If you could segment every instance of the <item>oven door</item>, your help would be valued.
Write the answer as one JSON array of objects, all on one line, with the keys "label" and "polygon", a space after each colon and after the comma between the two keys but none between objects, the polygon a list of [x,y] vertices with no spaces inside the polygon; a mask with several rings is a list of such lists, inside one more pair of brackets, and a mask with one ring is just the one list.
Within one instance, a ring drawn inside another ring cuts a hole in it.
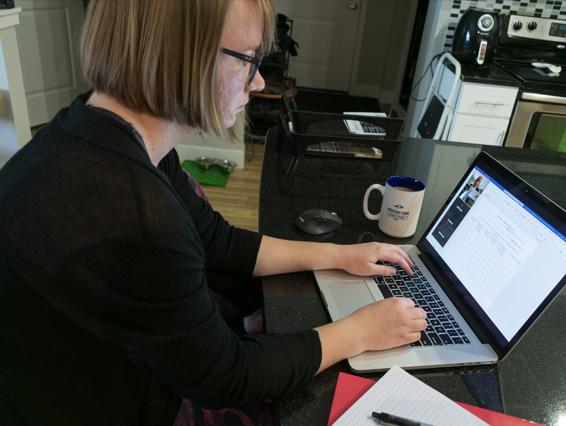
[{"label": "oven door", "polygon": [[509,130],[506,140],[505,146],[512,147],[521,147],[531,149],[541,149],[562,152],[566,152],[566,98],[561,97],[530,93],[523,93],[517,105]]}]

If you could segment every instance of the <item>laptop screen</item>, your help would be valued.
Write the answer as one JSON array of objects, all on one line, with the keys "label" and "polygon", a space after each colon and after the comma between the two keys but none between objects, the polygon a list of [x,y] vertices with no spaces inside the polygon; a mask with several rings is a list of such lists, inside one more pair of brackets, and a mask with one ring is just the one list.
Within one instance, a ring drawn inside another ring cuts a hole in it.
[{"label": "laptop screen", "polygon": [[499,170],[491,164],[476,161],[424,236],[425,245],[456,284],[457,290],[464,295],[478,315],[484,321],[503,347],[512,341],[543,304],[566,276],[566,237],[564,233],[564,218],[554,218],[540,200],[559,212],[563,211],[511,172]]}]

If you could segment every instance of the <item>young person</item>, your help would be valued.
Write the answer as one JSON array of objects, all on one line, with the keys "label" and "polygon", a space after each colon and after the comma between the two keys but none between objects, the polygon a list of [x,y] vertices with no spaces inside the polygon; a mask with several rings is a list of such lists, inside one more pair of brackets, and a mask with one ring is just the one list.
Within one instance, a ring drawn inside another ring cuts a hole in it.
[{"label": "young person", "polygon": [[[408,299],[395,298],[372,304],[337,322],[285,335],[241,336],[228,327],[208,289],[207,274],[214,271],[241,279],[310,269],[339,268],[358,275],[391,274],[391,268],[374,264],[379,259],[394,261],[410,272],[411,261],[399,248],[384,244],[339,245],[284,241],[232,227],[199,196],[182,170],[174,146],[193,132],[204,131],[225,135],[247,103],[250,91],[263,89],[264,81],[257,71],[258,61],[272,43],[273,17],[269,0],[90,0],[83,32],[81,58],[84,74],[94,91],[80,96],[14,156],[0,172],[0,345],[0,423],[14,425],[173,425],[183,397],[211,407],[240,406],[280,396],[334,363],[367,350],[385,349],[417,340],[426,325],[424,312]],[[244,295],[253,291],[242,283],[236,291]]]}]

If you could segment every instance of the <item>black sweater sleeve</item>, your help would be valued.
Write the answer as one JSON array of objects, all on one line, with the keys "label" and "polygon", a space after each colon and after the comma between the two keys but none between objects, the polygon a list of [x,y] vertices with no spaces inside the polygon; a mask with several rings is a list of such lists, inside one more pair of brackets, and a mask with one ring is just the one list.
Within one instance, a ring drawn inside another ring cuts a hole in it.
[{"label": "black sweater sleeve", "polygon": [[166,385],[182,395],[212,407],[239,406],[279,396],[310,379],[315,373],[320,363],[321,355],[320,341],[316,332],[311,330],[289,334],[240,338],[226,326],[206,288],[206,276],[198,253],[184,252],[160,246],[142,246],[121,241],[106,241],[97,246],[89,246],[73,253],[59,271],[56,277],[58,294],[51,293],[52,300],[68,315],[102,338],[127,347],[150,366]]},{"label": "black sweater sleeve", "polygon": [[231,226],[218,212],[214,211],[209,202],[197,194],[181,166],[177,152],[173,150],[160,162],[159,167],[168,177],[175,190],[183,202],[192,219],[203,243],[207,257],[207,266],[209,270],[223,274],[247,278],[251,276],[254,268],[261,241],[261,235],[257,233]]}]

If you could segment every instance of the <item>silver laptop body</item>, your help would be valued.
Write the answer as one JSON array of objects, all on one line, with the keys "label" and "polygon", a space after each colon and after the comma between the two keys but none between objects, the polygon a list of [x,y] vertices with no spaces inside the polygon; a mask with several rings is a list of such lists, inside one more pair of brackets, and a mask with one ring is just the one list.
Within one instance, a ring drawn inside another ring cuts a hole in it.
[{"label": "silver laptop body", "polygon": [[[409,254],[455,322],[469,340],[467,344],[409,345],[389,350],[362,353],[348,360],[352,369],[357,372],[384,371],[395,365],[408,369],[487,364],[495,363],[507,354],[559,292],[566,282],[566,212],[487,154],[480,153],[416,246],[400,246]],[[370,303],[384,299],[380,278],[354,276],[339,270],[315,271],[316,281],[331,319],[335,321]],[[480,174],[484,183],[470,190]],[[541,273],[531,278],[533,268]],[[485,260],[481,262],[474,259],[476,255]]]}]

